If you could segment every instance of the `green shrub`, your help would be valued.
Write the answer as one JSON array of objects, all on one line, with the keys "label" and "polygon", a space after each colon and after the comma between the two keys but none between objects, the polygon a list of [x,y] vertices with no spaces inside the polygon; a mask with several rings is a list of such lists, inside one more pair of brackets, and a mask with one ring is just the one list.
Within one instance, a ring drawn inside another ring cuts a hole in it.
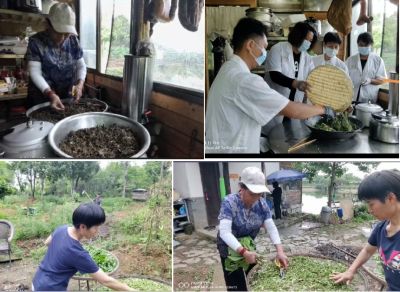
[{"label": "green shrub", "polygon": [[55,205],[51,205],[55,208],[47,209],[46,212],[45,217],[37,215],[33,216],[22,216],[14,222],[15,226],[16,233],[15,237],[20,240],[23,239],[23,240],[37,238],[46,237],[50,235],[57,227],[61,225],[70,224],[73,210],[75,208],[75,204],[69,203],[68,204],[59,206]]},{"label": "green shrub", "polygon": [[14,195],[8,195],[3,198],[3,201],[6,206],[7,205],[24,204],[26,202],[27,198],[26,196]]},{"label": "green shrub", "polygon": [[48,195],[44,196],[43,195],[43,200],[46,202],[57,204],[57,205],[61,205],[65,203],[66,201],[66,197],[64,196]]},{"label": "green shrub", "polygon": [[362,204],[357,206],[356,206],[354,210],[354,222],[361,223],[367,221],[371,221],[375,219],[368,211],[368,208],[366,204]]},{"label": "green shrub", "polygon": [[6,196],[14,195],[16,193],[16,189],[8,182],[3,178],[0,177],[0,199]]}]

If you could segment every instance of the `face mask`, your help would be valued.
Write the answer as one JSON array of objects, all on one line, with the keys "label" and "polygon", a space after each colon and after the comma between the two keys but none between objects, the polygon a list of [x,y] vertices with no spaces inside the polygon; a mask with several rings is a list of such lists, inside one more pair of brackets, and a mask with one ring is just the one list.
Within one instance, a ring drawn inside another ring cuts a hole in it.
[{"label": "face mask", "polygon": [[260,67],[263,64],[267,57],[267,50],[266,52],[265,48],[261,47],[256,43],[255,43],[258,48],[262,51],[262,55],[261,55],[258,57],[256,57],[251,51],[250,53],[255,59],[255,60]]},{"label": "face mask", "polygon": [[359,45],[358,50],[360,54],[365,56],[369,55],[370,51],[371,47],[370,49],[370,46],[366,47],[360,47]]},{"label": "face mask", "polygon": [[327,47],[323,47],[323,51],[325,55],[326,54],[329,58],[335,57],[337,55],[338,51],[338,50]]},{"label": "face mask", "polygon": [[310,48],[311,44],[311,42],[305,39],[302,43],[298,49],[301,52],[305,52]]}]

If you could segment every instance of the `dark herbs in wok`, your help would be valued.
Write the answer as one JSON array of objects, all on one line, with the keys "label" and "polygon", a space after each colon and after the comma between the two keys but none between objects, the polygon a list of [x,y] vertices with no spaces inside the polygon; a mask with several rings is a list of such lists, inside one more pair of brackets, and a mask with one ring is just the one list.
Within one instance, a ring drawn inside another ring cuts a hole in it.
[{"label": "dark herbs in wok", "polygon": [[356,125],[355,125],[349,120],[348,115],[347,113],[341,113],[343,114],[339,114],[334,118],[332,118],[322,119],[315,124],[315,128],[326,131],[333,132],[339,131],[342,132],[351,132],[355,130],[356,129]]}]

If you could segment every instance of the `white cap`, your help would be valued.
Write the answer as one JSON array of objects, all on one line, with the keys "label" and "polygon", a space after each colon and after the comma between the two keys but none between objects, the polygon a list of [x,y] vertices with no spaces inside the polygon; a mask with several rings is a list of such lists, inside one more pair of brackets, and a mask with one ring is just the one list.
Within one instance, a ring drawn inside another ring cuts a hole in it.
[{"label": "white cap", "polygon": [[75,14],[72,8],[68,4],[64,3],[57,3],[52,5],[49,12],[49,19],[55,31],[59,33],[68,33],[78,35],[75,26]]},{"label": "white cap", "polygon": [[240,181],[242,183],[252,192],[257,194],[265,192],[270,193],[270,192],[266,186],[266,184],[265,177],[263,173],[259,168],[255,167],[247,167],[242,171]]}]

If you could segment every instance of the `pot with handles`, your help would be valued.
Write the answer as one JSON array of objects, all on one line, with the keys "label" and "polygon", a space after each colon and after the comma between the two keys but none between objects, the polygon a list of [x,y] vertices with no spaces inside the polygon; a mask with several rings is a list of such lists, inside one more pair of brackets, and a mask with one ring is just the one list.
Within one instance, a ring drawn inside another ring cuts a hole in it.
[{"label": "pot with handles", "polygon": [[50,158],[55,156],[47,140],[48,134],[55,124],[42,121],[29,121],[26,123],[20,124],[12,128],[6,132],[0,142],[0,156],[4,158],[28,159],[37,158]]},{"label": "pot with handles", "polygon": [[356,117],[362,122],[363,126],[364,127],[368,127],[370,126],[370,122],[372,118],[372,114],[377,113],[379,113],[383,111],[382,107],[376,104],[373,104],[369,102],[367,103],[360,103],[355,106],[356,112]]},{"label": "pot with handles", "polygon": [[382,113],[373,114],[370,124],[370,136],[372,139],[387,143],[395,144],[399,144],[399,120],[397,116],[393,116],[387,111],[380,112]]}]

